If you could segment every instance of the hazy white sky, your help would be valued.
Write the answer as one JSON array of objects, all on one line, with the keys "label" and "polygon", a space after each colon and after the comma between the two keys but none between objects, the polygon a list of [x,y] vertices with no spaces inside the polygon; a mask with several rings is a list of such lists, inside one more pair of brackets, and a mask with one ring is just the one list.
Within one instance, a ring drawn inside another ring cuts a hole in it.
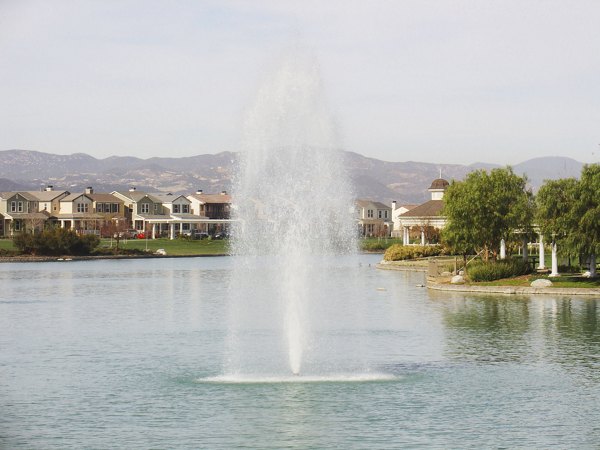
[{"label": "hazy white sky", "polygon": [[390,1],[260,0],[244,1],[0,0],[0,150],[17,148],[64,154],[84,152],[100,158],[112,155],[153,156],[184,156],[238,149],[243,113],[273,61],[291,43],[298,41],[313,49],[319,61],[329,104],[341,128],[343,148],[385,160],[448,163],[492,162],[511,165],[537,156],[569,156],[584,162],[600,162],[600,0],[522,0]]}]

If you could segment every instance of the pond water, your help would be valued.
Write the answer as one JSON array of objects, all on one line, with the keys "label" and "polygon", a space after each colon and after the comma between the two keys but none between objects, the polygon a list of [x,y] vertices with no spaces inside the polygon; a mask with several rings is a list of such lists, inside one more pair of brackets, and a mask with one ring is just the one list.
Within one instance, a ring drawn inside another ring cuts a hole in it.
[{"label": "pond water", "polygon": [[[380,256],[367,254],[356,259],[341,259],[336,267],[323,268],[331,283],[329,317],[315,324],[306,354],[308,373],[295,377],[264,374],[263,378],[225,377],[231,316],[228,287],[233,257],[0,264],[0,448],[418,448],[480,448],[485,447],[596,448],[600,439],[600,299],[555,297],[480,296],[432,292],[420,287],[425,275],[418,273],[381,271],[373,268]],[[267,344],[279,325],[269,323],[268,311],[261,311],[265,325],[251,331]],[[245,356],[259,361],[272,353]]]}]

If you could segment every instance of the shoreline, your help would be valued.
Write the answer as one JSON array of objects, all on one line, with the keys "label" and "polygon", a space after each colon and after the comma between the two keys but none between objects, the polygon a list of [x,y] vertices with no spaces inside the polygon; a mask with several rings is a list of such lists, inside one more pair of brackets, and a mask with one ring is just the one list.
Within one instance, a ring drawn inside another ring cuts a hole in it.
[{"label": "shoreline", "polygon": [[[600,288],[591,288],[549,287],[539,288],[528,286],[482,286],[462,284],[439,283],[426,277],[426,287],[430,290],[452,292],[459,292],[479,294],[527,295],[538,294],[569,296],[595,296],[600,298]],[[427,267],[402,261],[403,262],[392,262],[380,263],[375,266],[377,269],[403,271],[420,272],[427,273]]]},{"label": "shoreline", "polygon": [[78,261],[101,260],[126,259],[143,259],[166,258],[184,258],[207,257],[214,257],[229,256],[229,254],[223,253],[217,254],[205,254],[183,255],[159,255],[155,254],[141,255],[106,255],[68,256],[20,256],[0,257],[0,263],[11,263],[46,262],[65,262]]}]

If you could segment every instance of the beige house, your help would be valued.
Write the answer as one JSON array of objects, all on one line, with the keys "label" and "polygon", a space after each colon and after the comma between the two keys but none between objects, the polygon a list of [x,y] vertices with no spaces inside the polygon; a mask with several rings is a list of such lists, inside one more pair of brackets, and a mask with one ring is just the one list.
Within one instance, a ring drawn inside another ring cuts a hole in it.
[{"label": "beige house", "polygon": [[24,231],[36,232],[42,230],[47,222],[52,220],[53,216],[59,213],[60,207],[60,200],[70,193],[67,191],[54,191],[52,186],[47,186],[43,191],[30,191],[10,192],[0,193],[0,236],[11,236],[15,234]]},{"label": "beige house", "polygon": [[356,214],[358,226],[359,235],[363,237],[389,237],[392,229],[392,209],[388,206],[382,203],[369,200],[364,200],[360,199],[355,201]]},{"label": "beige house", "polygon": [[202,190],[198,190],[195,194],[188,195],[187,198],[190,202],[191,210],[189,212],[200,219],[200,230],[208,234],[227,233],[231,222],[231,197],[225,190],[218,194],[205,194]]},{"label": "beige house", "polygon": [[201,230],[202,219],[192,213],[191,202],[185,195],[174,195],[170,193],[152,193],[151,195],[161,201],[165,215],[168,215],[168,219],[151,219],[147,221],[152,227],[151,235],[153,239],[158,235],[166,233],[172,239],[178,235],[190,235],[196,230]]},{"label": "beige house", "polygon": [[424,203],[407,209],[408,210],[399,214],[395,214],[396,208],[395,202],[392,203],[392,214],[395,218],[394,225],[394,235],[398,237],[402,237],[404,246],[410,244],[411,238],[417,236],[418,241],[422,246],[432,242],[446,224],[446,218],[440,214],[444,204],[443,199],[444,193],[449,184],[447,180],[439,178],[434,180],[428,190],[431,194],[431,200]]},{"label": "beige house", "polygon": [[132,227],[140,232],[152,232],[154,236],[159,236],[163,231],[168,233],[168,226],[170,215],[163,209],[162,200],[150,194],[140,191],[135,188],[131,188],[126,192],[113,191],[111,194],[124,202],[125,214],[125,218]]}]

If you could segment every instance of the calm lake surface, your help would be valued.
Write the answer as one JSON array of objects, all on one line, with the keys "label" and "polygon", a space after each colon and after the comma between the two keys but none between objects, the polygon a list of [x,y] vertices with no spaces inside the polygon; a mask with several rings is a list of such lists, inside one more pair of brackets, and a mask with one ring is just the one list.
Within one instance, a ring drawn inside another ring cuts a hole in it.
[{"label": "calm lake surface", "polygon": [[[434,292],[416,286],[424,282],[424,274],[382,271],[372,267],[381,257],[367,254],[356,259],[341,259],[337,268],[324,268],[331,280],[334,314],[329,327],[324,321],[312,333],[326,335],[327,348],[318,351],[340,369],[340,376],[269,379],[240,382],[219,381],[226,353],[229,317],[227,296],[234,257],[0,264],[0,448],[378,448],[598,448],[600,437],[600,299],[553,297],[480,296]],[[354,360],[361,361],[365,371],[343,372]],[[270,331],[266,325],[261,338],[268,340]],[[353,308],[340,308],[346,298]]]}]

